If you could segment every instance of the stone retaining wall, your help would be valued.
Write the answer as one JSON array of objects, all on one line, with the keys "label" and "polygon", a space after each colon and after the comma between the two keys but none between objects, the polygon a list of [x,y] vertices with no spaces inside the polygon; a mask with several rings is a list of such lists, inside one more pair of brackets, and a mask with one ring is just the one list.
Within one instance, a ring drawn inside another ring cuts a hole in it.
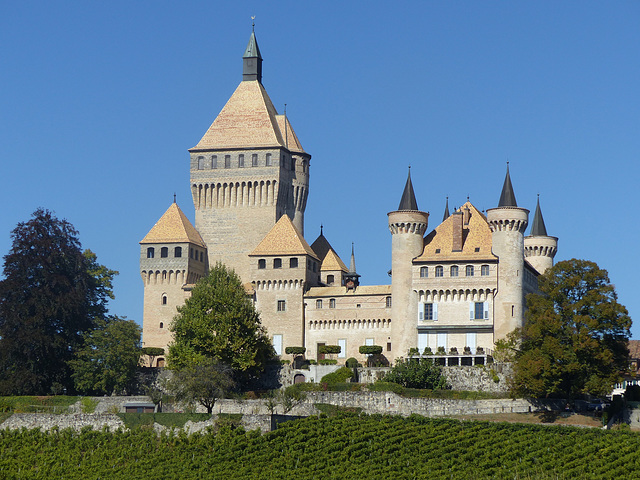
[{"label": "stone retaining wall", "polygon": [[123,422],[116,414],[47,414],[15,413],[0,425],[0,428],[7,429],[19,429],[23,428],[32,429],[38,428],[44,431],[50,430],[55,427],[62,429],[70,428],[79,432],[83,427],[90,427],[96,430],[100,430],[105,426],[112,430],[116,430],[119,428],[126,428]]}]

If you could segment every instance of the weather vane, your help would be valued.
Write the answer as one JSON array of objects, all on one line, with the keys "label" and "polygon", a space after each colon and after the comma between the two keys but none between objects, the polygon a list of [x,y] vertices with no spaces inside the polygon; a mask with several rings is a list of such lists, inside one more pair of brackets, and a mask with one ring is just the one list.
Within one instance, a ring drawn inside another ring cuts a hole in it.
[{"label": "weather vane", "polygon": [[254,19],[255,21],[255,16],[251,16],[252,22],[252,28],[254,31],[255,24]]}]

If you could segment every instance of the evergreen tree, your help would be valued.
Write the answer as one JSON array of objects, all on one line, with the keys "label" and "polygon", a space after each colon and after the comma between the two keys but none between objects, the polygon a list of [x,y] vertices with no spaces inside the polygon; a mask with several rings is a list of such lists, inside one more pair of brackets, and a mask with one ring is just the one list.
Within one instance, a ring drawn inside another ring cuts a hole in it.
[{"label": "evergreen tree", "polygon": [[267,361],[273,356],[273,349],[260,322],[259,316],[246,293],[240,280],[233,270],[229,270],[219,262],[207,275],[197,283],[183,306],[178,307],[178,312],[170,328],[174,335],[174,341],[169,347],[168,361],[170,368],[176,370],[197,365],[208,358],[231,367],[239,380],[246,379],[258,374],[263,371]]},{"label": "evergreen tree", "polygon": [[628,368],[628,354],[627,343],[630,336],[631,320],[625,307],[618,302],[614,286],[610,282],[607,272],[591,261],[573,259],[560,262],[539,277],[539,289],[541,293],[527,296],[527,309],[524,328],[511,336],[511,345],[515,347],[520,336],[520,347],[516,348],[513,385],[515,393],[538,397],[555,397],[574,398],[581,394],[603,395],[611,392],[613,385]]},{"label": "evergreen tree", "polygon": [[94,319],[105,315],[108,298],[112,297],[111,280],[116,273],[97,264],[95,255],[89,251],[82,253],[77,231],[68,221],[57,219],[50,211],[38,209],[29,221],[18,224],[12,232],[12,248],[4,258],[4,278],[0,283],[0,395],[48,394],[52,390],[73,389],[68,363],[73,357],[82,340],[82,334],[94,327]]}]

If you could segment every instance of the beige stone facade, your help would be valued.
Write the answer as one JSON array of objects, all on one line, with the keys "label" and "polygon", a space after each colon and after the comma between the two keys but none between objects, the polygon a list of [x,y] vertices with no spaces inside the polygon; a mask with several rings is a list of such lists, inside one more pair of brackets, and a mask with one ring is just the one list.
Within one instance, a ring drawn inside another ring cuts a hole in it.
[{"label": "beige stone facade", "polygon": [[304,214],[308,195],[311,156],[305,152],[287,116],[278,114],[261,82],[261,57],[253,34],[245,58],[244,79],[196,146],[190,149],[190,180],[196,219],[194,228],[174,202],[141,243],[140,270],[145,287],[143,333],[143,345],[166,348],[172,339],[168,328],[178,308],[189,295],[191,285],[207,273],[208,267],[219,260],[235,270],[245,283],[278,354],[285,355],[286,346],[305,346],[308,358],[318,358],[318,345],[341,345],[340,361],[352,357],[364,360],[358,350],[361,345],[380,345],[389,362],[408,353],[409,349],[452,349],[490,352],[495,342],[523,323],[526,294],[537,291],[537,276],[552,265],[558,238],[547,236],[538,203],[531,234],[525,238],[530,212],[517,206],[508,170],[498,206],[484,214],[468,201],[449,215],[448,206],[442,222],[429,230],[429,215],[418,209],[410,176],[406,183],[399,208],[388,214],[392,256],[391,285],[360,285],[353,256],[349,269],[322,233],[310,244],[304,239]]}]

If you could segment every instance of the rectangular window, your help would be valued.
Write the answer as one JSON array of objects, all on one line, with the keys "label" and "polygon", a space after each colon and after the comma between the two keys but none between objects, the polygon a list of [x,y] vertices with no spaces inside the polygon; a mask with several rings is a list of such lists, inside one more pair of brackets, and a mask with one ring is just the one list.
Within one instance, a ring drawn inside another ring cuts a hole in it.
[{"label": "rectangular window", "polygon": [[391,342],[387,342],[387,349],[386,347],[387,352],[390,352],[392,348],[392,346]]},{"label": "rectangular window", "polygon": [[469,332],[471,333],[466,333],[466,344],[470,349],[472,354],[475,354],[476,352],[477,333],[473,332]]},{"label": "rectangular window", "polygon": [[277,355],[282,355],[282,345],[283,335],[279,334],[274,334],[273,337],[273,343],[274,349]]},{"label": "rectangular window", "polygon": [[266,260],[264,259],[259,259],[258,262],[258,269],[265,269],[266,267]]},{"label": "rectangular window", "polygon": [[470,320],[476,320],[489,319],[489,313],[488,302],[470,302]]},{"label": "rectangular window", "polygon": [[481,268],[481,276],[488,276],[489,274],[489,265],[482,265]]},{"label": "rectangular window", "polygon": [[450,269],[450,276],[453,277],[458,277],[458,274],[459,270],[457,265],[452,265]]},{"label": "rectangular window", "polygon": [[198,163],[197,167],[199,171],[200,170],[204,169],[204,161],[205,161],[204,157],[200,156],[197,161]]},{"label": "rectangular window", "polygon": [[391,296],[387,296],[386,299],[386,308],[391,308],[392,306],[392,298]]},{"label": "rectangular window", "polygon": [[277,310],[278,312],[282,312],[286,311],[286,301],[284,300],[278,300],[277,303]]},{"label": "rectangular window", "polygon": [[421,355],[423,353],[425,349],[428,345],[428,333],[426,332],[419,331],[418,334],[418,346],[417,344],[418,351]]},{"label": "rectangular window", "polygon": [[365,345],[368,346],[373,346],[374,344],[374,339],[372,338],[367,338],[365,341]]},{"label": "rectangular window", "polygon": [[436,266],[435,271],[435,276],[438,277],[443,277],[443,267],[441,266]]},{"label": "rectangular window", "polygon": [[267,153],[266,156],[266,166],[272,166],[272,157],[270,153]]},{"label": "rectangular window", "polygon": [[336,306],[336,300],[334,299],[330,299],[329,308],[334,309]]},{"label": "rectangular window", "polygon": [[446,352],[447,346],[447,333],[445,332],[438,332],[437,335],[437,347],[443,347]]},{"label": "rectangular window", "polygon": [[338,353],[338,358],[346,358],[346,339],[339,339],[338,342],[338,346],[342,347],[341,348],[340,353]]},{"label": "rectangular window", "polygon": [[474,266],[472,265],[467,265],[466,268],[466,276],[470,277],[474,276]]},{"label": "rectangular window", "polygon": [[258,165],[258,155],[256,154],[252,154],[252,165],[253,167],[257,167]]},{"label": "rectangular window", "polygon": [[424,320],[428,320],[433,321],[438,320],[438,315],[437,302],[430,303],[420,302],[418,306],[419,315],[418,318],[419,321]]},{"label": "rectangular window", "polygon": [[218,168],[217,161],[217,157],[215,154],[211,159],[211,167],[212,169],[216,169]]},{"label": "rectangular window", "polygon": [[290,263],[289,267],[292,268],[298,268],[298,258],[290,258]]},{"label": "rectangular window", "polygon": [[238,160],[238,164],[239,168],[243,168],[245,166],[244,161],[244,154],[240,154]]},{"label": "rectangular window", "polygon": [[322,303],[323,303],[321,299],[317,299],[319,300],[316,300],[316,309],[322,309]]},{"label": "rectangular window", "polygon": [[282,268],[282,259],[278,258],[275,258],[273,261],[273,267],[274,269],[278,269]]},{"label": "rectangular window", "polygon": [[227,169],[231,167],[231,156],[229,155],[225,155],[225,163],[224,168]]},{"label": "rectangular window", "polygon": [[428,276],[428,267],[421,267],[420,270],[420,277],[423,278],[427,278]]}]

